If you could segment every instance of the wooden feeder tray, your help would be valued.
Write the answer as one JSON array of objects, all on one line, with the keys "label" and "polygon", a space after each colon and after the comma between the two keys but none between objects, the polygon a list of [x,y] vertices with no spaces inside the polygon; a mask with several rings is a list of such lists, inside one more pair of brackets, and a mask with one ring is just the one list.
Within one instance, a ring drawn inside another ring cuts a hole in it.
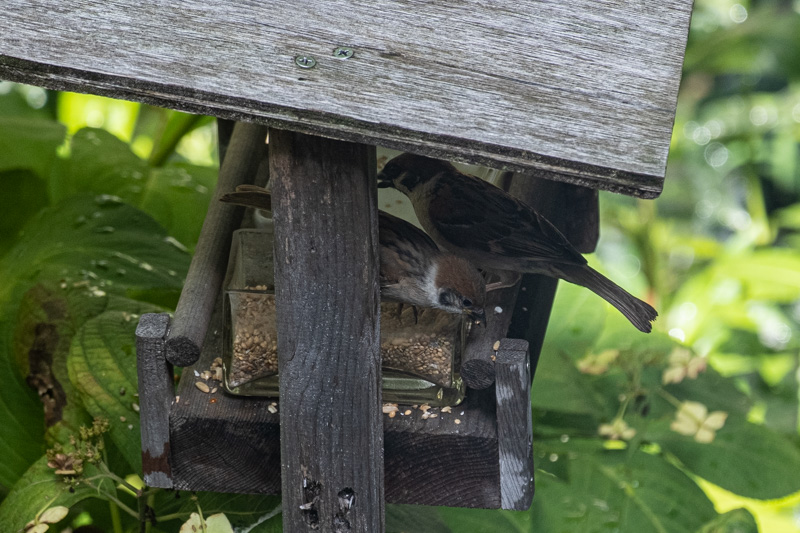
[{"label": "wooden feeder tray", "polygon": [[[527,341],[503,339],[496,356],[496,385],[483,390],[469,390],[465,402],[436,417],[423,419],[421,410],[413,410],[411,415],[384,416],[385,499],[392,503],[515,509],[528,509],[533,495],[533,470],[530,403],[530,374]],[[137,331],[143,437],[157,418],[162,420],[161,428],[168,427],[168,461],[144,457],[145,478],[149,485],[181,490],[276,494],[280,492],[280,404],[274,414],[268,409],[277,400],[260,397],[236,397],[224,394],[220,383],[208,381],[215,393],[206,393],[196,387],[197,374],[209,369],[213,360],[222,354],[222,313],[216,308],[200,358],[195,365],[185,368],[175,395],[163,388],[164,378],[151,371],[156,368],[167,369],[163,346],[169,324],[168,314],[147,314],[142,316]],[[168,410],[163,410],[164,400],[154,402],[156,394],[170,393]],[[509,399],[500,403],[497,397]]]}]

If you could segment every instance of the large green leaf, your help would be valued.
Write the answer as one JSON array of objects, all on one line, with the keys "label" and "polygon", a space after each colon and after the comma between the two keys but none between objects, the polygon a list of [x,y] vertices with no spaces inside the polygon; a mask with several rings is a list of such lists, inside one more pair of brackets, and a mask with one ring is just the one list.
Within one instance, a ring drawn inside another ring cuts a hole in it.
[{"label": "large green leaf", "polygon": [[745,509],[741,508],[730,511],[719,516],[698,530],[697,533],[758,533],[758,526],[754,518],[750,512]]},{"label": "large green leaf", "polygon": [[533,407],[542,410],[551,410],[565,413],[593,415],[598,418],[603,418],[612,415],[617,406],[609,404],[607,395],[595,387],[591,376],[582,374],[576,367],[574,362],[565,352],[555,351],[542,354],[538,364],[531,394]]},{"label": "large green leaf", "polygon": [[696,530],[716,517],[713,505],[698,486],[682,472],[662,459],[642,452],[631,452],[619,450],[592,454],[572,453],[559,456],[558,460],[567,462],[568,479],[565,481],[540,471],[536,475],[537,492],[531,512],[532,520],[531,531],[546,531],[550,533],[587,533],[617,531],[624,533],[654,532],[661,533],[683,533]]},{"label": "large green leaf", "polygon": [[602,332],[609,306],[599,297],[587,289],[576,285],[563,282],[559,283],[542,350],[543,354],[558,351],[566,353],[575,359],[580,359],[594,343]]},{"label": "large green leaf", "polygon": [[218,513],[224,513],[237,531],[246,531],[250,533],[281,533],[282,527],[280,508],[281,502],[278,496],[233,494],[202,492],[196,493],[191,496],[187,493],[182,493],[180,498],[176,500],[176,493],[162,491],[156,495],[155,506],[157,517],[166,516],[176,516],[178,517],[163,523],[159,521],[158,528],[164,531],[177,531],[181,523],[187,520],[192,512],[196,512],[199,505],[205,517]]},{"label": "large green leaf", "polygon": [[127,144],[105,130],[85,128],[77,132],[71,141],[71,157],[63,162],[58,168],[50,182],[51,197],[57,200],[82,192],[118,196],[127,203],[140,208],[165,227],[170,235],[188,247],[193,248],[197,240],[217,177],[217,169],[181,164],[174,164],[159,168],[151,168],[146,162],[135,155]]},{"label": "large green leaf", "polygon": [[68,360],[69,377],[73,387],[78,391],[85,407],[92,416],[107,418],[110,423],[110,437],[135,472],[141,471],[141,455],[139,414],[135,407],[137,400],[132,393],[137,390],[135,332],[138,316],[145,312],[158,312],[159,309],[126,300],[117,303],[117,307],[124,307],[124,310],[110,310],[86,322],[77,333],[73,340]]},{"label": "large green leaf", "polygon": [[27,359],[20,360],[15,357],[12,343],[19,306],[25,292],[39,282],[48,282],[64,288],[84,291],[86,297],[102,299],[108,294],[123,294],[131,289],[179,288],[189,263],[189,255],[173,244],[162,227],[145,214],[110,197],[77,196],[41,212],[29,222],[9,253],[0,260],[0,274],[4,282],[0,286],[0,371],[6,377],[0,393],[0,455],[0,485],[10,488],[24,472],[43,452],[43,422],[42,407],[34,391],[24,382],[28,372]]},{"label": "large green leaf", "polygon": [[47,194],[45,182],[31,170],[25,169],[0,172],[0,189],[4,192],[0,197],[0,211],[3,215],[0,219],[0,258],[4,255],[22,227],[34,214],[47,205]]},{"label": "large green leaf", "polygon": [[[66,484],[47,465],[47,457],[42,457],[33,463],[0,506],[0,528],[3,532],[13,533],[19,531],[43,509],[55,506],[64,506],[69,507],[85,499],[98,496],[96,491],[84,484],[79,484],[72,493]],[[90,476],[96,474],[95,468],[87,464],[84,475]],[[113,485],[109,484],[108,490],[113,490]]]},{"label": "large green leaf", "polygon": [[800,471],[800,447],[779,434],[765,427],[746,422],[741,416],[729,416],[723,428],[718,431],[713,442],[706,444],[697,442],[691,437],[684,436],[670,430],[665,426],[653,426],[648,436],[658,443],[663,450],[674,455],[693,473],[738,495],[759,499],[776,499],[800,491],[800,476],[794,474]]},{"label": "large green leaf", "polygon": [[51,120],[17,117],[0,117],[0,171],[28,169],[43,178],[48,176],[52,165],[56,158],[56,149],[64,140],[66,131],[63,125]]}]

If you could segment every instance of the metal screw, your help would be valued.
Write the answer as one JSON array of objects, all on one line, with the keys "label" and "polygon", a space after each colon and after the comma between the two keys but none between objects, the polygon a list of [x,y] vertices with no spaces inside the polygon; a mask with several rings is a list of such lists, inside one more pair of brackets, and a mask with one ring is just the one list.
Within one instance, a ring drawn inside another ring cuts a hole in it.
[{"label": "metal screw", "polygon": [[354,50],[350,48],[342,47],[337,47],[333,53],[334,57],[341,59],[348,59],[354,55]]},{"label": "metal screw", "polygon": [[309,56],[295,56],[295,64],[301,68],[308,69],[312,68],[316,65],[316,61],[313,57]]}]

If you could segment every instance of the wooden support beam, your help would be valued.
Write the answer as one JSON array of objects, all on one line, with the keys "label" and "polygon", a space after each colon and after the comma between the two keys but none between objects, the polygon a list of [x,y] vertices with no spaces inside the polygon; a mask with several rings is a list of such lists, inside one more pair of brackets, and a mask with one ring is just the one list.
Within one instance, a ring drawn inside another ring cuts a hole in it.
[{"label": "wooden support beam", "polygon": [[[510,193],[526,202],[554,224],[581,253],[588,253],[594,251],[599,235],[599,222],[598,191],[583,187],[530,176],[525,176],[513,179],[509,191]],[[558,279],[536,274],[524,274],[508,336],[527,339],[530,344],[531,369],[531,379],[533,379],[548,323],[557,286]]]},{"label": "wooden support beam", "polygon": [[384,531],[383,442],[380,403],[380,384],[377,198],[374,176],[374,147],[277,130],[270,131],[270,169],[275,227],[275,273],[279,364],[283,513],[284,533],[307,531],[377,533]]},{"label": "wooden support beam", "polygon": [[253,182],[266,145],[267,127],[243,122],[236,125],[227,148],[214,196],[211,201],[175,313],[166,343],[167,359],[176,366],[187,366],[196,362],[199,357],[210,319],[226,270],[232,233],[241,223],[244,208],[218,201],[223,194],[234,190],[240,184]]},{"label": "wooden support beam", "polygon": [[145,484],[152,487],[172,488],[173,484],[170,451],[169,432],[170,407],[174,399],[173,368],[166,360],[164,342],[169,326],[170,319],[167,313],[148,313],[142,315],[136,330],[137,367],[142,449],[142,464]]}]

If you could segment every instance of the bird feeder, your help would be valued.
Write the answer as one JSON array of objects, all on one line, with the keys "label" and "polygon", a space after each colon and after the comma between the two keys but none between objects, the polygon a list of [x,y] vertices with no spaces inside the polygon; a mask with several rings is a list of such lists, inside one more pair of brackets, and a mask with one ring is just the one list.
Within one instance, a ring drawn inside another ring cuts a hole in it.
[{"label": "bird feeder", "polygon": [[[192,0],[157,5],[127,0],[99,4],[68,0],[57,3],[7,0],[0,16],[0,79],[121,98],[220,117],[223,160],[220,178],[175,315],[144,315],[137,330],[144,475],[148,485],[180,489],[284,494],[284,531],[383,531],[384,502],[527,509],[533,492],[529,389],[555,289],[555,280],[525,275],[518,286],[496,292],[489,306],[488,328],[467,341],[460,371],[469,388],[456,416],[423,417],[419,412],[392,418],[380,411],[379,309],[374,145],[507,170],[506,188],[554,222],[581,252],[592,251],[597,238],[597,189],[652,199],[662,188],[692,1],[668,0],[658,3],[518,0],[421,3],[330,1],[209,3]],[[235,397],[198,386],[194,372],[210,372],[223,344],[222,293],[232,233],[241,226],[243,209],[215,201],[241,183],[258,183],[268,167],[274,200],[276,294],[280,400]],[[172,365],[186,366],[176,392],[172,380]]]}]

